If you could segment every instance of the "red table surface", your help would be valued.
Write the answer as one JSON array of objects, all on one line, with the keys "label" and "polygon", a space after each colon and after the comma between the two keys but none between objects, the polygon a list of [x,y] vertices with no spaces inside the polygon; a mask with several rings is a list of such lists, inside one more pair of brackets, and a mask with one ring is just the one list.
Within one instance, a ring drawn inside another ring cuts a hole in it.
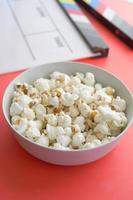
[{"label": "red table surface", "polygon": [[[96,200],[126,200],[133,200],[133,133],[133,126],[130,127],[127,133],[113,151],[103,158],[90,164],[81,166],[71,167],[56,166],[41,161],[33,157],[23,150],[11,134],[3,116],[1,105],[0,106],[0,200],[53,200],[51,199],[59,200],[89,200],[87,199]],[[90,17],[95,26],[104,38],[110,47],[110,53],[107,58],[89,59],[79,60],[86,63],[91,63],[99,66],[99,67],[107,70],[118,76],[121,80],[125,82],[131,91],[133,93],[133,51],[131,50],[111,33],[102,25],[94,19]],[[2,102],[2,97],[6,87],[13,78],[17,76],[20,72],[16,72],[0,76],[0,102]]]}]

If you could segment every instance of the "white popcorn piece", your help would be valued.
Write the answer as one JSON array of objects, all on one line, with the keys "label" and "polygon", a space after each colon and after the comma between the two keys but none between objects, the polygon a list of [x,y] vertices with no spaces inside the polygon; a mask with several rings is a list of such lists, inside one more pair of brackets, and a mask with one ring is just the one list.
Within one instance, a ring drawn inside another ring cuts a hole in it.
[{"label": "white popcorn piece", "polygon": [[45,94],[43,94],[42,99],[42,104],[45,106],[49,106],[49,96]]},{"label": "white popcorn piece", "polygon": [[36,139],[40,137],[40,135],[41,135],[39,130],[35,127],[30,127],[24,132],[26,133],[24,133],[26,137],[29,137],[27,138],[34,140],[32,139]]},{"label": "white popcorn piece", "polygon": [[13,116],[21,114],[21,113],[23,109],[17,102],[13,102],[11,105],[10,110],[10,115]]},{"label": "white popcorn piece", "polygon": [[58,125],[64,127],[64,128],[67,127],[71,126],[71,117],[68,115],[59,115],[58,118]]},{"label": "white popcorn piece", "polygon": [[96,91],[99,90],[103,89],[102,88],[102,84],[98,83],[96,83],[95,86]]},{"label": "white popcorn piece", "polygon": [[101,145],[102,144],[100,140],[98,139],[94,139],[93,141],[85,143],[82,148],[87,149],[94,148]]},{"label": "white popcorn piece", "polygon": [[20,93],[16,91],[13,92],[13,97],[19,97],[20,95]]},{"label": "white popcorn piece", "polygon": [[64,127],[64,134],[68,136],[72,136],[73,135],[72,130],[70,127],[66,127],[65,129]]},{"label": "white popcorn piece", "polygon": [[120,126],[123,128],[126,126],[128,121],[124,113],[122,113],[124,114],[119,117],[121,117],[121,121]]},{"label": "white popcorn piece", "polygon": [[86,138],[88,134],[87,132],[82,132],[82,133],[84,136]]},{"label": "white popcorn piece", "polygon": [[79,115],[79,111],[77,107],[73,105],[74,106],[70,106],[69,108],[69,112],[68,112],[71,117],[77,117]]},{"label": "white popcorn piece", "polygon": [[86,138],[86,142],[90,142],[91,144],[96,138],[97,140],[96,134],[95,136],[93,131],[92,130],[93,134],[89,134],[89,131],[87,137]]},{"label": "white popcorn piece", "polygon": [[116,111],[121,112],[126,110],[126,101],[118,96],[112,100],[112,105],[115,109]]},{"label": "white popcorn piece", "polygon": [[103,121],[99,123],[99,125],[98,123],[94,129],[95,134],[96,133],[100,133],[99,132],[104,135],[108,135],[109,133],[109,128],[106,122]]},{"label": "white popcorn piece", "polygon": [[19,102],[18,102],[21,107],[23,108],[29,105],[29,104],[32,100],[29,96],[25,95],[21,95],[20,97],[19,95]]},{"label": "white popcorn piece", "polygon": [[100,99],[102,102],[102,104],[107,104],[111,103],[112,99],[112,96],[106,94],[105,90],[103,89],[99,89],[101,90],[97,90],[95,94],[95,98],[97,99],[101,98]]},{"label": "white popcorn piece", "polygon": [[19,125],[21,118],[19,115],[15,115],[11,118],[11,122],[13,126],[17,128],[18,124]]},{"label": "white popcorn piece", "polygon": [[[72,128],[72,132],[74,133],[81,132],[81,129],[79,125],[77,124],[73,124],[71,128]],[[83,127],[83,124],[82,125]]]},{"label": "white popcorn piece", "polygon": [[56,142],[55,144],[54,142],[53,148],[57,150],[70,150],[70,148],[69,147],[65,147],[61,145],[61,144]]},{"label": "white popcorn piece", "polygon": [[109,141],[108,137],[106,137],[102,139],[101,143],[104,144],[108,143]]},{"label": "white popcorn piece", "polygon": [[28,122],[28,126],[31,127],[35,127],[39,130],[41,131],[43,127],[43,122],[39,120],[33,120],[35,121],[31,120],[29,121]]},{"label": "white popcorn piece", "polygon": [[89,86],[93,86],[95,83],[95,78],[93,74],[89,72],[87,72],[85,77],[83,81],[85,84]]},{"label": "white popcorn piece", "polygon": [[50,89],[53,89],[57,87],[57,84],[56,79],[50,79],[49,81],[49,85]]},{"label": "white popcorn piece", "polygon": [[56,126],[58,127],[55,127],[55,132],[56,136],[60,136],[65,134],[65,133],[64,129],[60,126]]},{"label": "white popcorn piece", "polygon": [[47,136],[41,135],[36,142],[41,145],[44,146],[48,147],[49,145],[49,138]]},{"label": "white popcorn piece", "polygon": [[111,109],[109,106],[99,106],[98,108],[98,112],[99,110],[100,112],[103,116],[103,120],[115,120],[119,119],[119,115],[116,111],[112,110]]},{"label": "white popcorn piece", "polygon": [[81,146],[85,140],[85,138],[83,134],[81,133],[77,133],[73,135],[72,142],[73,147],[77,148]]},{"label": "white popcorn piece", "polygon": [[37,106],[36,104],[35,110],[36,116],[37,114],[37,119],[42,120],[43,120],[46,113],[46,109],[42,104],[38,104]]},{"label": "white popcorn piece", "polygon": [[27,108],[24,108],[22,114],[21,112],[21,116],[24,118],[27,118],[29,120],[34,120],[35,118],[35,114],[33,110],[29,108],[25,107]]},{"label": "white popcorn piece", "polygon": [[103,120],[103,117],[101,113],[97,111],[96,115],[94,117],[94,122],[97,123],[98,123]]},{"label": "white popcorn piece", "polygon": [[62,146],[66,147],[70,144],[71,140],[71,138],[67,135],[61,135],[57,136],[57,142],[61,144]]},{"label": "white popcorn piece", "polygon": [[74,94],[73,94],[66,92],[67,93],[62,93],[61,97],[61,101],[64,106],[72,106],[74,104],[75,100],[79,99],[78,98],[78,95]]},{"label": "white popcorn piece", "polygon": [[67,74],[59,72],[54,72],[49,76],[53,79],[55,79],[59,81],[61,85],[67,85],[69,83],[70,79],[70,78]]},{"label": "white popcorn piece", "polygon": [[41,131],[43,127],[43,122],[40,120],[35,120],[36,125],[36,129],[37,128]]},{"label": "white popcorn piece", "polygon": [[90,107],[85,103],[81,103],[78,107],[79,107],[79,110],[82,116],[84,117],[88,117],[89,113],[92,111]]},{"label": "white popcorn piece", "polygon": [[36,88],[39,92],[43,92],[46,91],[50,89],[49,82],[49,80],[48,79],[40,78],[38,79],[34,82],[35,89]]},{"label": "white popcorn piece", "polygon": [[82,82],[84,78],[84,74],[82,73],[76,72],[76,77],[78,77]]},{"label": "white popcorn piece", "polygon": [[81,146],[83,149],[88,149],[95,148],[97,146],[92,142],[88,142]]},{"label": "white popcorn piece", "polygon": [[118,127],[122,127],[122,128],[126,126],[127,122],[127,118],[126,118],[124,113],[123,112],[119,112],[118,114],[117,112],[117,118],[114,118],[113,122],[114,120],[115,124],[117,124]]},{"label": "white popcorn piece", "polygon": [[15,88],[18,93],[19,91],[19,94],[27,94],[29,85],[26,83],[16,83]]},{"label": "white popcorn piece", "polygon": [[74,124],[78,124],[79,128],[80,126],[81,131],[84,131],[85,129],[85,124],[84,126],[85,120],[86,119],[82,116],[80,116],[76,117],[76,119],[74,120]]},{"label": "white popcorn piece", "polygon": [[101,145],[101,141],[98,139],[94,139],[92,143],[96,146],[97,146]]},{"label": "white popcorn piece", "polygon": [[100,142],[103,144],[106,144],[110,142],[111,141],[112,141],[117,137],[107,137],[103,138],[104,139]]},{"label": "white popcorn piece", "polygon": [[56,138],[56,127],[52,126],[48,124],[47,123],[46,129],[48,137],[50,140],[55,140]]},{"label": "white popcorn piece", "polygon": [[53,96],[49,97],[49,104],[55,107],[58,107],[59,103],[59,98],[57,96],[53,97],[51,97]]},{"label": "white popcorn piece", "polygon": [[13,116],[12,118],[12,122],[13,126],[20,134],[24,134],[24,133],[26,130],[28,126],[28,122],[27,119],[19,117],[20,116]]},{"label": "white popcorn piece", "polygon": [[91,103],[95,100],[94,96],[91,95],[91,91],[87,90],[88,89],[85,89],[81,90],[80,94],[80,98],[86,102],[84,103],[90,104]]},{"label": "white popcorn piece", "polygon": [[32,97],[38,95],[38,93],[39,93],[37,89],[30,85],[29,84],[28,91],[28,96]]},{"label": "white popcorn piece", "polygon": [[47,117],[48,124],[49,124],[53,126],[57,126],[58,121],[58,117],[56,115],[52,114],[48,114]]},{"label": "white popcorn piece", "polygon": [[80,84],[81,82],[80,78],[75,76],[73,77],[71,77],[70,84],[76,86]]}]

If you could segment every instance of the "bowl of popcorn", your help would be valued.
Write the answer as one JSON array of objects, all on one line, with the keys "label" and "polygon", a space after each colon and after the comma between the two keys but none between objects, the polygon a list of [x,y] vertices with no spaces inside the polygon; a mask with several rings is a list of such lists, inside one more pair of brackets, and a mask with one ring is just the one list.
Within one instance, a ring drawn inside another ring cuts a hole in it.
[{"label": "bowl of popcorn", "polygon": [[48,64],[35,67],[22,73],[10,83],[5,92],[3,99],[3,112],[10,130],[24,149],[37,158],[50,163],[62,165],[76,165],[88,163],[96,160],[102,157],[111,151],[115,147],[130,125],[133,117],[133,101],[132,96],[126,86],[117,78],[108,72],[88,64],[69,62],[64,62],[60,63]]}]

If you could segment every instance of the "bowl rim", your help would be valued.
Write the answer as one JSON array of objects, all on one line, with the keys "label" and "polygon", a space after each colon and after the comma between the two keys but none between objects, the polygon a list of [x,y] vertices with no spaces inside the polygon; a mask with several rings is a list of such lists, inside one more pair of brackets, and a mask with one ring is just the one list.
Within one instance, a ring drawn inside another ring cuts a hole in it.
[{"label": "bowl rim", "polygon": [[68,153],[74,153],[81,152],[92,151],[96,149],[103,148],[101,147],[107,146],[115,141],[116,141],[123,136],[126,132],[128,128],[129,128],[133,121],[133,115],[131,118],[127,126],[123,129],[121,133],[112,140],[104,144],[101,144],[95,147],[83,149],[55,149],[51,147],[44,146],[31,140],[18,132],[12,125],[10,121],[5,112],[4,105],[4,101],[6,93],[8,89],[13,82],[20,77],[26,73],[31,71],[39,67],[46,65],[52,65],[56,64],[56,65],[60,64],[60,65],[65,63],[66,64],[78,64],[83,65],[87,67],[95,68],[97,70],[102,71],[112,76],[122,84],[128,92],[132,99],[133,97],[127,85],[121,80],[111,72],[98,66],[88,63],[79,62],[71,61],[67,61],[65,62],[56,62],[44,64],[38,65],[35,66],[27,69],[21,72],[20,70],[20,74],[16,76],[13,80],[11,80],[7,86],[4,92],[2,100],[2,111],[5,119],[9,127],[17,134],[25,140],[30,143],[31,143],[36,146],[41,147],[50,151],[54,151]]}]

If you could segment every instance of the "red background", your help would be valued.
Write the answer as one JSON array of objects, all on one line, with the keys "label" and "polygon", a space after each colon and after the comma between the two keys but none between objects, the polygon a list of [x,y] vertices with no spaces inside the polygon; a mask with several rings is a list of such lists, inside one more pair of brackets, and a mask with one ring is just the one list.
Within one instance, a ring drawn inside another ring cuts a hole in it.
[{"label": "red background", "polygon": [[[87,199],[96,200],[126,200],[133,200],[133,133],[132,135],[133,127],[132,125],[127,133],[116,148],[109,154],[103,158],[90,164],[74,167],[69,167],[55,166],[38,160],[27,153],[22,149],[13,137],[10,132],[3,117],[1,105],[0,106],[0,200],[53,200],[51,199],[59,200],[89,200]],[[90,17],[95,26],[101,34],[110,47],[110,53],[107,58],[89,59],[81,60],[82,62],[95,64],[102,68],[106,69],[112,72],[125,82],[131,91],[133,93],[133,51],[131,50],[111,33],[102,25],[94,19]],[[0,76],[0,103],[2,100],[3,92],[10,81],[21,72],[16,73],[12,73]]]},{"label": "red background", "polygon": [[128,0],[127,1],[125,0],[120,0],[114,1],[116,0],[112,1],[114,0],[99,0],[102,2],[108,7],[112,8],[113,10],[117,12],[117,16],[118,15],[123,19],[129,23],[131,25],[133,25],[133,4],[128,2]]}]

